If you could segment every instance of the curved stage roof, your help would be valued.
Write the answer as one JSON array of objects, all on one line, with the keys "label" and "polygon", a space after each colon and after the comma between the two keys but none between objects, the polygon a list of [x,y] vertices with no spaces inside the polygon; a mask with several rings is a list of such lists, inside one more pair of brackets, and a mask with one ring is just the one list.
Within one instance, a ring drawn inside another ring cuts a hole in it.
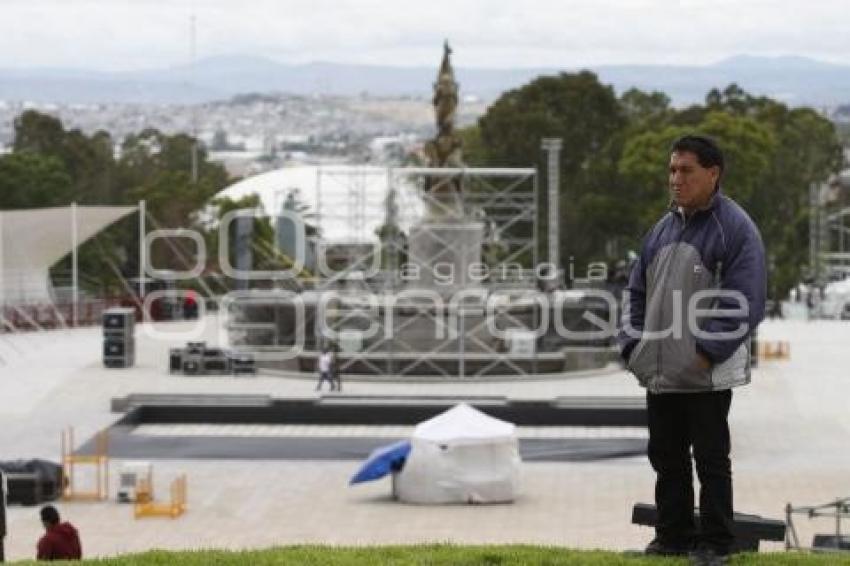
[{"label": "curved stage roof", "polygon": [[[250,177],[233,184],[216,195],[236,200],[251,194],[259,195],[265,212],[271,214],[280,210],[288,194],[293,190],[298,189],[300,203],[309,206],[308,213],[315,214],[317,223],[325,240],[333,242],[367,242],[376,240],[375,232],[384,223],[386,216],[386,202],[390,181],[390,169],[385,167],[362,165],[323,165],[286,167]],[[398,223],[404,231],[422,214],[423,206],[416,186],[408,181],[399,181],[397,185]]]}]

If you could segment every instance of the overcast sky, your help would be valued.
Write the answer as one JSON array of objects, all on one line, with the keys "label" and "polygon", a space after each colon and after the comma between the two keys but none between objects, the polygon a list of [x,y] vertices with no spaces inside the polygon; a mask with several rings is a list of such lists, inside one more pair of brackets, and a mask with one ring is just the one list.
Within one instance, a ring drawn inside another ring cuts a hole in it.
[{"label": "overcast sky", "polygon": [[455,49],[454,64],[463,67],[572,67],[616,63],[664,63],[709,64],[735,54],[772,55],[801,55],[850,65],[850,16],[846,0],[297,0],[0,0],[0,68],[69,67],[114,70],[167,67],[190,61],[190,21],[193,13],[197,22],[197,57],[231,54],[262,56],[283,62],[329,61],[407,66],[434,65],[445,36]]}]

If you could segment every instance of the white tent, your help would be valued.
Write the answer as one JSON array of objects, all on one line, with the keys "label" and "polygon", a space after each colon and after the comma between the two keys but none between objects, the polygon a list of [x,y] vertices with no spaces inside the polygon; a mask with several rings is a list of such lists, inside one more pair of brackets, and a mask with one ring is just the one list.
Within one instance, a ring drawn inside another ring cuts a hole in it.
[{"label": "white tent", "polygon": [[827,318],[840,318],[844,312],[845,305],[850,303],[850,278],[828,283],[824,288],[823,299],[820,305],[820,315]]},{"label": "white tent", "polygon": [[0,211],[0,304],[52,303],[48,271],[50,267],[75,248],[120,218],[135,211],[137,207],[83,206],[73,206],[63,207]]},{"label": "white tent", "polygon": [[520,460],[515,425],[489,416],[466,404],[460,404],[416,426],[411,438],[411,451],[401,472],[394,476],[394,494],[402,501],[414,503],[492,503],[513,501],[519,492],[520,478]]}]

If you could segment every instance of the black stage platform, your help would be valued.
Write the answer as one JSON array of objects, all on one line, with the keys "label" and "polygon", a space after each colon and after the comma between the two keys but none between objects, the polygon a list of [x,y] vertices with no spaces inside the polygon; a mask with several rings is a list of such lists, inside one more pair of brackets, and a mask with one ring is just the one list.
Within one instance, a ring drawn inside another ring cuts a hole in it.
[{"label": "black stage platform", "polygon": [[260,424],[413,425],[430,418],[461,402],[465,402],[494,417],[522,426],[593,426],[646,427],[646,406],[644,397],[559,397],[549,400],[516,400],[498,396],[362,396],[336,394],[323,395],[319,398],[280,399],[261,395],[160,395],[133,394],[127,397],[112,400],[112,412],[127,412],[122,421],[129,424],[155,423]]},{"label": "black stage platform", "polygon": [[[135,395],[113,400],[113,410],[126,412],[110,429],[110,456],[116,458],[161,459],[330,459],[334,460],[363,459],[372,449],[396,440],[391,438],[347,437],[342,438],[310,437],[154,436],[131,434],[134,428],[143,424],[344,425],[414,425],[438,414],[460,402],[465,402],[492,416],[523,426],[646,427],[645,398],[599,397],[562,397],[547,401],[510,400],[496,396],[459,397],[455,396],[363,396],[325,395],[318,399],[276,399],[266,396],[236,395]],[[645,454],[646,439],[608,437],[604,438],[520,438],[520,453],[525,461],[581,461],[632,456]],[[84,454],[93,447],[86,443],[80,450]]]}]

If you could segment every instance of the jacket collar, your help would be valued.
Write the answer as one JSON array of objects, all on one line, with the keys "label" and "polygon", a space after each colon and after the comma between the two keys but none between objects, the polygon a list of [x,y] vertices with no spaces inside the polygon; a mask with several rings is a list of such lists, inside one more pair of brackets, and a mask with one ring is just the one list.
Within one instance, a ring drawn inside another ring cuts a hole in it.
[{"label": "jacket collar", "polygon": [[[707,204],[704,206],[694,211],[694,214],[712,210],[717,207],[717,205],[722,195],[721,187],[718,187],[712,194]],[[672,199],[671,199],[668,205],[668,210],[678,215],[683,218],[685,217],[683,210],[674,203]]]}]

